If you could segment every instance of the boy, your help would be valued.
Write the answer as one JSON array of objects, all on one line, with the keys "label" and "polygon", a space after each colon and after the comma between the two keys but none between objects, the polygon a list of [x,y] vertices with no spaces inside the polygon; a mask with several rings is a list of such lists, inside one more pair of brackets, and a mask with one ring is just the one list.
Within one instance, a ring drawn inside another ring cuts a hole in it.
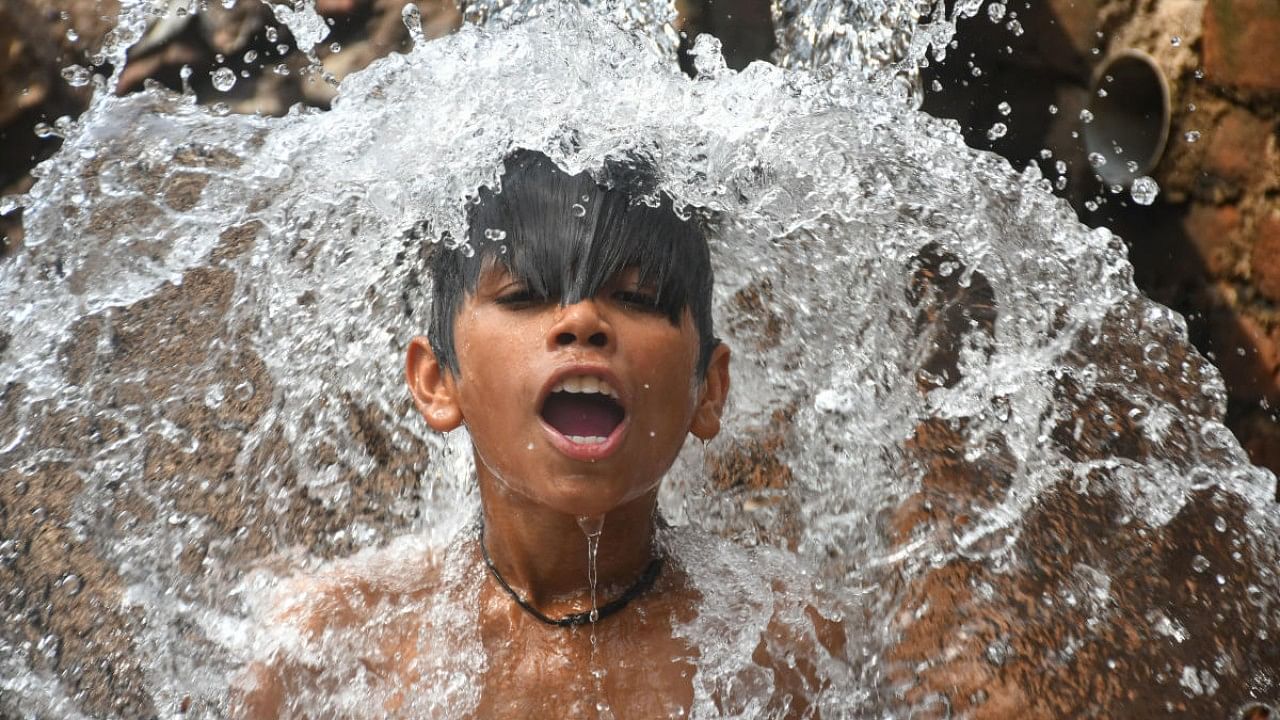
[{"label": "boy", "polygon": [[[765,607],[747,663],[753,671],[723,687],[695,683],[704,654],[687,633],[706,597],[661,539],[657,487],[689,434],[706,441],[717,434],[729,386],[729,349],[713,336],[711,313],[712,274],[707,243],[696,221],[678,219],[667,196],[655,207],[632,200],[653,188],[644,164],[616,163],[606,167],[607,190],[585,174],[570,177],[539,153],[518,152],[507,160],[500,194],[483,187],[469,217],[472,254],[437,249],[431,261],[434,295],[429,338],[414,338],[407,351],[406,376],[415,404],[433,430],[446,433],[465,424],[472,441],[483,513],[476,532],[454,543],[440,558],[424,552],[397,561],[392,553],[324,577],[298,581],[280,615],[283,625],[301,631],[251,670],[232,710],[252,717],[372,715],[506,717],[683,717],[743,701],[772,717],[809,717],[808,697],[820,689],[810,657],[818,646]],[[801,609],[824,638],[840,635],[808,608]]]}]

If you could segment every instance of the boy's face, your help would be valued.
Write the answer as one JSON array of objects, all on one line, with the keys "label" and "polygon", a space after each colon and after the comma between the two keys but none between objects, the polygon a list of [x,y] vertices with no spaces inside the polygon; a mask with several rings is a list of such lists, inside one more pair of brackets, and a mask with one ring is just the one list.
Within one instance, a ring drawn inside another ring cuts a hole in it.
[{"label": "boy's face", "polygon": [[[699,355],[699,336],[687,309],[676,326],[653,303],[653,289],[641,285],[636,270],[625,270],[607,281],[596,296],[568,306],[535,298],[498,263],[481,273],[475,295],[468,296],[454,324],[459,369],[455,376],[442,372],[436,363],[434,379],[422,380],[434,359],[424,338],[416,339],[409,352],[409,381],[421,410],[436,430],[447,430],[460,423],[466,424],[475,448],[479,473],[488,473],[512,491],[558,511],[576,515],[600,515],[656,489],[690,432],[705,439],[715,436],[728,387],[728,350],[722,344],[713,353],[706,377],[694,377]],[[421,388],[434,384],[437,391],[425,394]]]}]

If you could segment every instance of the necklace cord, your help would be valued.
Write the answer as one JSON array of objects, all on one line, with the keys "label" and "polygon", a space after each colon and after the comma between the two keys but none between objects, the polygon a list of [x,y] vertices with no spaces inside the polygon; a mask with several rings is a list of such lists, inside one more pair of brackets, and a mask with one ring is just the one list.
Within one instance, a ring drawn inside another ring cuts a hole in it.
[{"label": "necklace cord", "polygon": [[649,563],[636,581],[619,597],[604,605],[596,608],[596,619],[592,619],[592,611],[573,613],[560,618],[552,618],[545,615],[523,599],[504,579],[491,558],[484,541],[483,525],[479,541],[482,557],[490,573],[499,584],[521,608],[544,624],[561,627],[573,627],[597,622],[621,610],[631,601],[651,588],[660,572],[663,565],[663,557],[656,557]]}]

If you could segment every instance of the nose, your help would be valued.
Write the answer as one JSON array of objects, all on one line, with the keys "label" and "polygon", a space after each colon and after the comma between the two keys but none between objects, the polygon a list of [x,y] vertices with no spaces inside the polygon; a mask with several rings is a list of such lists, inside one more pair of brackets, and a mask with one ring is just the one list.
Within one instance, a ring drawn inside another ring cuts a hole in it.
[{"label": "nose", "polygon": [[600,349],[610,348],[614,342],[613,330],[593,299],[586,299],[562,308],[548,335],[548,346],[552,349],[563,348],[577,344],[581,344]]}]

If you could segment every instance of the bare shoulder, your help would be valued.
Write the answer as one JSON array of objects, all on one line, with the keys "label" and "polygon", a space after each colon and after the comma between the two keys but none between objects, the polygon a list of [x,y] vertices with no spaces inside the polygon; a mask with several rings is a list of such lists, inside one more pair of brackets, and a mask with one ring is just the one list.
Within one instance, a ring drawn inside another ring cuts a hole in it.
[{"label": "bare shoulder", "polygon": [[440,582],[440,566],[438,554],[431,548],[411,538],[396,541],[386,547],[364,552],[320,567],[314,572],[298,575],[283,581],[275,592],[273,606],[266,622],[288,626],[310,639],[328,632],[358,629],[409,603],[418,602],[438,591]]},{"label": "bare shoulder", "polygon": [[395,541],[386,547],[357,554],[281,581],[260,621],[252,659],[233,680],[230,695],[230,716],[237,718],[274,718],[289,713],[294,704],[331,694],[350,669],[377,673],[381,668],[383,655],[393,655],[421,629],[414,607],[427,602],[440,587],[440,562],[437,552],[412,538]]}]

